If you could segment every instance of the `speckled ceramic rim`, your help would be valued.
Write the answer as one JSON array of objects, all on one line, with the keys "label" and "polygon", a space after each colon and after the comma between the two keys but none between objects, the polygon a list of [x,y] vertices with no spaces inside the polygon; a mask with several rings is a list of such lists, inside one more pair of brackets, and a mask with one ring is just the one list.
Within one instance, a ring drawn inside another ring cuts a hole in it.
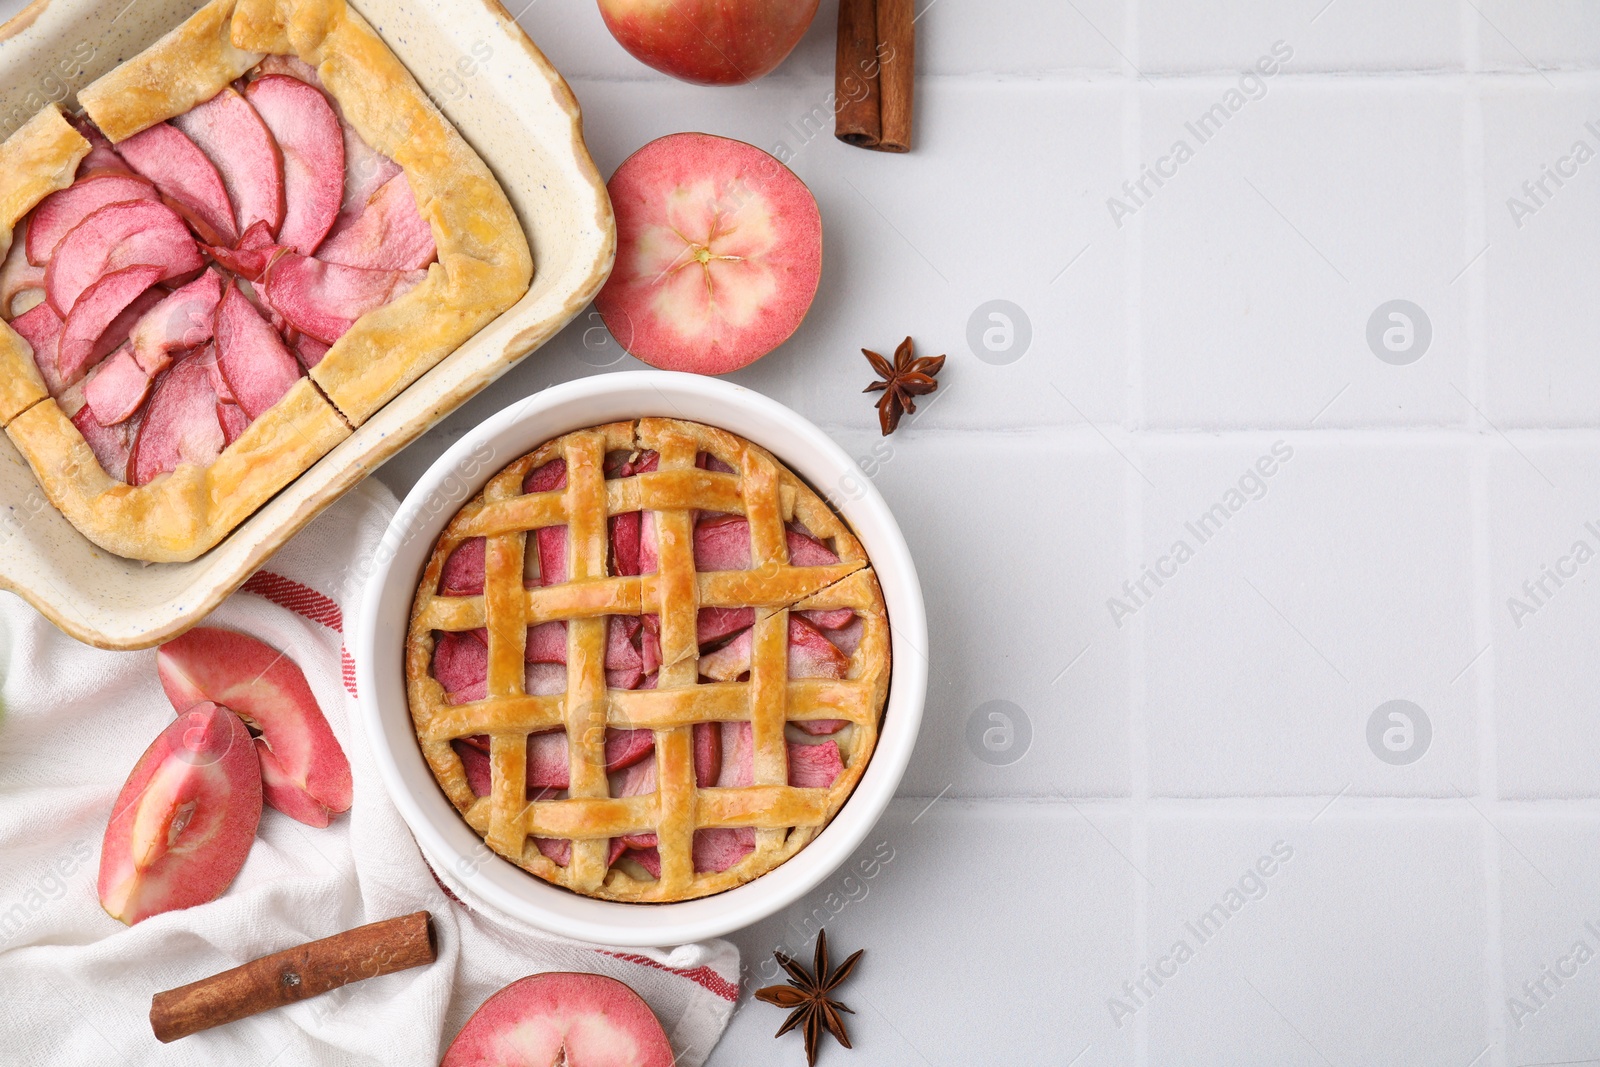
[{"label": "speckled ceramic rim", "polygon": [[[914,564],[896,521],[881,496],[844,451],[809,421],[767,397],[724,381],[670,372],[625,372],[599,375],[550,388],[501,411],[470,431],[430,467],[404,501],[385,534],[382,550],[368,579],[351,648],[356,661],[361,718],[386,788],[424,851],[467,894],[464,899],[560,935],[620,947],[674,945],[721,935],[755,923],[791,904],[827,878],[862,843],[897,789],[918,736],[927,682],[927,630],[923,600]],[[858,786],[826,829],[789,861],[744,885],[711,897],[670,904],[629,904],[588,898],[546,883],[491,852],[445,797],[419,750],[407,702],[404,675],[404,641],[417,582],[441,530],[494,472],[553,437],[588,426],[651,415],[683,418],[721,427],[767,448],[832,502],[859,536],[877,573],[891,622],[893,669],[881,738]]]},{"label": "speckled ceramic rim", "polygon": [[[0,589],[14,590],[62,630],[82,642],[110,649],[142,649],[169,639],[200,621],[319,513],[380,465],[553,336],[586,306],[607,279],[615,253],[615,229],[609,196],[583,141],[581,109],[567,84],[497,0],[429,0],[427,15],[490,43],[497,62],[507,64],[497,101],[517,124],[474,137],[459,117],[457,123],[512,197],[543,201],[552,225],[528,229],[537,267],[533,287],[520,301],[412,384],[204,555],[188,563],[146,565],[112,556],[90,543],[39,496],[35,480],[9,441],[0,436]],[[90,27],[117,24],[127,0],[36,0],[0,29],[0,74],[37,83]],[[537,145],[547,170],[547,181],[497,165],[496,137]],[[145,0],[135,14],[151,24],[150,40],[193,13],[197,0]],[[377,26],[384,11],[415,11],[417,0],[351,0]],[[450,49],[450,43],[417,34],[388,42],[404,60],[417,49]],[[455,108],[443,91],[408,62],[423,88]]]}]

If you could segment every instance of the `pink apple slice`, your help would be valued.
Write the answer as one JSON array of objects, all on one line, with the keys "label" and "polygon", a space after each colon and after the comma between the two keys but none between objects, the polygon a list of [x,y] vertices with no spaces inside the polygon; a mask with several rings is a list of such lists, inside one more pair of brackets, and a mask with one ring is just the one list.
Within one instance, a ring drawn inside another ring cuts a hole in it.
[{"label": "pink apple slice", "polygon": [[831,740],[817,744],[800,744],[789,742],[787,752],[788,784],[798,788],[829,788],[845,770],[837,743]]},{"label": "pink apple slice", "polygon": [[198,626],[159,648],[156,661],[164,690],[179,712],[191,704],[210,699],[233,710],[261,735],[257,738],[266,803],[307,825],[327,826],[332,815],[348,810],[352,801],[352,783],[349,762],[332,732],[300,668],[284,654],[245,633]]},{"label": "pink apple slice", "polygon": [[215,270],[206,270],[197,278],[167,295],[140,318],[129,336],[135,358],[148,375],[154,376],[166,368],[176,353],[199,346],[212,339],[216,308],[221,298],[221,279]]},{"label": "pink apple slice", "polygon": [[[42,298],[45,275],[45,268],[31,264],[26,255],[26,230],[20,232],[14,231],[12,245],[0,267],[0,317],[8,320],[18,313],[16,308],[20,294],[36,290],[34,302]],[[18,226],[27,227],[25,221]]]},{"label": "pink apple slice", "polygon": [[468,634],[453,632],[442,632],[437,635],[432,669],[434,677],[447,692],[452,694],[470,690],[486,684],[488,664],[486,647]]},{"label": "pink apple slice", "polygon": [[441,579],[440,595],[454,597],[481,595],[484,591],[486,548],[486,539],[481,536],[464,540],[447,559]]},{"label": "pink apple slice", "polygon": [[238,238],[233,213],[223,180],[215,165],[187,135],[164,121],[124,140],[119,147],[120,154],[136,172],[153,182],[160,193],[181,205],[198,224],[203,240],[232,246]]},{"label": "pink apple slice", "polygon": [[257,221],[239,239],[236,247],[231,248],[208,243],[202,246],[209,255],[225,269],[253,283],[260,279],[274,260],[287,250],[275,242],[265,222]]},{"label": "pink apple slice", "polygon": [[424,268],[437,257],[432,227],[419,214],[406,175],[402,172],[391,179],[373,195],[360,215],[349,227],[331,236],[316,249],[317,258],[334,263],[374,270],[414,270]]},{"label": "pink apple slice", "polygon": [[127,421],[108,426],[102,426],[90,404],[86,404],[70,419],[94,454],[98,463],[109,476],[119,481],[127,481],[126,474],[132,448],[132,424]]},{"label": "pink apple slice", "polygon": [[158,913],[204,904],[220,896],[242,868],[254,838],[261,811],[263,785],[255,752],[244,724],[228,709],[201,702],[185,710],[144,752],[118,795],[103,840],[97,888],[101,905],[112,917],[131,925]]},{"label": "pink apple slice", "polygon": [[183,221],[168,207],[156,201],[138,200],[110,203],[92,212],[62,238],[51,258],[46,275],[46,295],[58,314],[66,317],[85,289],[107,274],[134,265],[161,266],[160,280],[172,279],[201,269],[204,264],[198,249]]},{"label": "pink apple slice", "polygon": [[236,234],[244,234],[256,221],[264,221],[274,235],[284,219],[283,165],[279,149],[265,123],[247,100],[232,88],[228,88],[170,121],[210,159],[220,174],[232,208]]},{"label": "pink apple slice", "polygon": [[[749,523],[742,516],[724,515],[703,520],[696,525],[694,532],[694,548],[697,571],[744,570],[751,566]],[[788,529],[786,537],[790,566],[821,566],[839,563],[838,557],[822,543],[793,529]]]},{"label": "pink apple slice", "polygon": [[618,222],[617,266],[594,302],[610,332],[628,352],[661,369],[721,374],[741,368],[773,350],[796,330],[811,305],[821,276],[822,226],[816,202],[804,184],[776,159],[750,144],[700,133],[679,133],[650,142],[623,162],[607,184]]},{"label": "pink apple slice", "polygon": [[80,179],[104,172],[127,172],[127,165],[107,139],[86,116],[69,116],[68,120],[91,145],[90,152],[80,161],[76,174]]},{"label": "pink apple slice", "polygon": [[699,788],[708,788],[716,784],[722,764],[722,732],[718,723],[703,722],[694,724],[692,731],[692,743],[693,761],[696,783]]},{"label": "pink apple slice", "polygon": [[720,640],[743,629],[749,628],[755,621],[755,613],[753,608],[700,608],[697,617],[697,643],[703,646]]},{"label": "pink apple slice", "polygon": [[320,363],[332,347],[306,335],[302,334],[295,337],[293,347],[294,353],[303,368],[308,372]]},{"label": "pink apple slice", "polygon": [[261,297],[297,330],[330,345],[346,332],[361,315],[390,302],[424,280],[427,272],[372,271],[326,262],[286,252],[275,260],[267,270],[259,289]]},{"label": "pink apple slice", "polygon": [[743,827],[739,828],[712,828],[696,830],[693,836],[692,853],[694,867],[697,872],[721,872],[740,862],[755,850],[755,832],[753,828]]},{"label": "pink apple slice", "polygon": [[[150,290],[166,271],[163,266],[135,265],[108,273],[84,290],[66,318],[58,346],[57,366],[63,382],[69,386],[79,381],[92,366],[126,340],[131,322],[126,322],[119,338],[109,329],[114,321]],[[160,299],[160,294],[153,294],[153,302]]]},{"label": "pink apple slice", "polygon": [[470,1018],[445,1053],[440,1067],[550,1067],[561,1062],[576,1067],[672,1067],[676,1059],[663,1028],[646,1003],[631,988],[614,979],[592,974],[549,972],[520,979],[491,996]]},{"label": "pink apple slice", "polygon": [[10,321],[11,328],[31,345],[35,362],[51,395],[59,397],[65,387],[60,375],[57,362],[59,340],[64,323],[47,302],[42,302]]},{"label": "pink apple slice", "polygon": [[95,420],[105,427],[125,421],[133,415],[144,401],[150,390],[151,379],[140,366],[129,348],[123,347],[99,365],[85,382],[84,395],[87,408],[92,409]]},{"label": "pink apple slice", "polygon": [[310,255],[326,236],[341,208],[344,180],[344,143],[339,121],[322,92],[293,76],[268,74],[252,81],[244,93],[247,101],[255,109],[279,147],[283,161],[284,217],[277,231],[278,242],[302,255]]},{"label": "pink apple slice", "polygon": [[251,419],[257,418],[275,404],[300,377],[300,365],[271,326],[233,284],[229,282],[217,307],[215,329],[217,362],[233,399]]},{"label": "pink apple slice", "polygon": [[142,485],[184,463],[204,466],[214,461],[224,446],[224,436],[216,414],[217,397],[205,364],[209,349],[178,359],[157,381],[139,424],[127,470],[127,481],[133,485]]},{"label": "pink apple slice", "polygon": [[160,201],[156,187],[147,179],[126,173],[102,172],[78,180],[69,187],[50,194],[41,201],[29,216],[26,250],[28,261],[40,266],[47,264],[61,240],[89,215],[108,204],[135,200]]},{"label": "pink apple slice", "polygon": [[219,400],[217,406],[217,417],[223,431],[225,447],[232,444],[249,426],[252,419],[236,404]]}]

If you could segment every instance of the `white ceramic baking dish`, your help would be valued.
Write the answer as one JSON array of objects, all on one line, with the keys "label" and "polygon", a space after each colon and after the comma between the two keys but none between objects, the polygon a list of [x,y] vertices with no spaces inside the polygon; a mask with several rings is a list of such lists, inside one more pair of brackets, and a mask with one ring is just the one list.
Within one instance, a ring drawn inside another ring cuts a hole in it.
[{"label": "white ceramic baking dish", "polygon": [[[927,684],[927,631],[923,600],[912,558],[894,517],[871,483],[842,449],[811,423],[777,402],[739,386],[707,377],[666,372],[627,372],[596,376],[556,386],[501,411],[467,433],[429,468],[403,501],[373,562],[353,640],[362,721],[386,787],[430,862],[461,891],[464,900],[561,935],[614,946],[668,946],[721,935],[760,920],[797,900],[837,868],[859,846],[894,794],[916,742]],[[438,787],[417,743],[407,703],[403,661],[405,637],[416,586],[440,531],[497,470],[551,438],[578,428],[644,416],[678,417],[721,427],[764,446],[809,483],[840,512],[858,535],[878,575],[891,625],[892,676],[879,743],[856,790],[824,831],[786,863],[744,885],[711,897],[670,904],[630,904],[591,899],[544,882],[488,850]]]},{"label": "white ceramic baking dish", "polygon": [[[113,556],[89,542],[49,504],[9,439],[0,436],[0,587],[16,591],[74,638],[107,648],[141,648],[163,641],[200,620],[316,514],[387,459],[552,336],[587,304],[609,273],[616,242],[608,195],[584,145],[579,108],[569,88],[497,0],[353,0],[353,5],[370,22],[497,176],[530,239],[536,267],[531,289],[520,301],[406,390],[206,554],[187,564],[145,564]],[[74,109],[75,92],[194,13],[198,0],[37,0],[0,29],[0,139],[52,100]]]}]

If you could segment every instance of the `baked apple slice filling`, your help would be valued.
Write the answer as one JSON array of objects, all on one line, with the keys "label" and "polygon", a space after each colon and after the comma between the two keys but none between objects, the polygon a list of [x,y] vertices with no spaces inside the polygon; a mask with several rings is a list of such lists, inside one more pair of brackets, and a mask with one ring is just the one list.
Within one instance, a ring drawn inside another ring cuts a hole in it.
[{"label": "baked apple slice filling", "polygon": [[29,344],[44,384],[112,477],[139,486],[186,463],[208,464],[278,402],[361,317],[421,284],[436,256],[432,226],[421,216],[403,170],[361,141],[309,66],[295,57],[269,56],[245,78],[169,121],[158,123],[113,145],[83,116],[71,120],[92,145],[72,184],[43,198],[28,215],[0,272],[0,314]]},{"label": "baked apple slice filling", "polygon": [[[863,623],[852,609],[790,611],[788,618],[787,670],[790,679],[843,679],[850,675],[852,656],[861,642]],[[756,615],[754,608],[705,607],[696,615],[699,684],[735,683],[749,681]],[[753,784],[752,726],[745,721],[694,723],[692,739],[696,785],[702,788],[742,788]],[[654,689],[661,660],[658,623],[654,616],[608,616],[604,669],[608,689]],[[838,739],[850,724],[843,720],[791,720],[787,725],[788,785],[826,790],[846,771]],[[453,705],[487,698],[488,632],[481,628],[465,632],[436,631],[432,672]],[[693,542],[696,571],[743,571],[751,568],[750,523],[741,515],[700,512],[695,515]],[[607,728],[604,752],[612,797],[642,796],[655,792],[654,732]],[[524,692],[537,697],[567,692],[568,624],[558,620],[527,627],[524,645]],[[564,798],[571,779],[566,732],[558,728],[529,736],[525,783],[529,800]],[[648,512],[630,512],[610,517],[610,572],[616,576],[646,575],[655,571],[654,527]],[[539,528],[526,538],[524,585],[531,589],[567,581],[566,527]],[[695,831],[693,857],[696,871],[726,871],[756,849],[753,828],[706,828]],[[448,557],[440,575],[440,596],[481,597],[485,588],[486,541],[479,537],[465,539]],[[660,861],[653,833],[611,838],[609,864],[659,879]],[[452,741],[474,796],[489,796],[491,791],[490,736],[482,733]],[[828,566],[841,562],[832,549],[794,522],[785,531],[792,566]],[[556,459],[530,471],[522,482],[525,493],[560,492],[568,485],[564,460]],[[629,477],[657,469],[658,457],[652,451],[608,455],[605,470],[607,478]],[[567,839],[533,838],[539,852],[561,867],[569,863],[572,843]],[[702,452],[696,464],[703,469],[733,473],[728,465]]]}]

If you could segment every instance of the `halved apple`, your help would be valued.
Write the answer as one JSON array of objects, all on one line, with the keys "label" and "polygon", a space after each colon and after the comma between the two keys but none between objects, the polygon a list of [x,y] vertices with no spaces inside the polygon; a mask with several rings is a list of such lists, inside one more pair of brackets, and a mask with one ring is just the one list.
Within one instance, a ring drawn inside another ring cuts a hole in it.
[{"label": "halved apple", "polygon": [[159,201],[135,200],[110,203],[92,212],[62,238],[51,257],[46,273],[45,294],[59,316],[65,318],[85,290],[109,273],[133,265],[159,266],[163,268],[158,280],[167,280],[201,270],[203,263],[198,249],[181,217]]},{"label": "halved apple", "polygon": [[284,216],[277,233],[278,242],[303,255],[310,255],[326,236],[340,210],[344,185],[344,144],[339,122],[324,93],[295,77],[272,73],[250,82],[244,96],[267,127],[282,153]]},{"label": "halved apple", "polygon": [[247,729],[234,713],[212,703],[192,705],[159,735],[140,758],[118,796],[103,841],[97,888],[102,907],[113,917],[130,925],[156,914],[208,902],[221,894],[242,868],[254,838],[263,803],[261,776]]},{"label": "halved apple", "polygon": [[615,269],[594,302],[609,331],[629,353],[658,368],[720,375],[741,368],[773,350],[794,332],[809,309],[819,285],[822,257],[822,221],[815,201],[803,182],[773,156],[745,142],[699,133],[680,133],[657,139],[637,151],[620,165],[607,185],[616,214],[618,248]]},{"label": "halved apple", "polygon": [[191,140],[218,169],[231,204],[236,233],[243,234],[253,223],[264,220],[275,235],[284,218],[283,164],[279,150],[265,123],[247,100],[232,88],[225,88],[217,95],[169,121]]},{"label": "halved apple", "polygon": [[231,708],[260,733],[257,739],[266,803],[309,826],[327,826],[333,814],[350,809],[353,785],[348,760],[333,734],[301,670],[282,653],[243,633],[199,626],[158,648],[158,671],[166,694],[181,714],[188,706],[209,701]]},{"label": "halved apple", "polygon": [[496,992],[474,1013],[446,1051],[441,1067],[546,1067],[560,1063],[581,1067],[671,1067],[676,1060],[661,1024],[641,997],[621,981],[599,975],[564,972],[551,972],[523,978]]},{"label": "halved apple", "polygon": [[221,176],[214,164],[189,137],[164,121],[124,140],[119,147],[122,156],[136,171],[155,184],[162,194],[181,205],[209,243],[234,244],[237,238],[232,208]]}]

